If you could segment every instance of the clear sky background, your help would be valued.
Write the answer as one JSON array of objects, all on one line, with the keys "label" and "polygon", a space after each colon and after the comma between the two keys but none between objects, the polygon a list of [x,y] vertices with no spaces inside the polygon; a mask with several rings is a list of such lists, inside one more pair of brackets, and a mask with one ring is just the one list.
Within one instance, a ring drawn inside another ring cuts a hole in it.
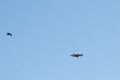
[{"label": "clear sky background", "polygon": [[[0,80],[120,80],[120,0],[1,0],[0,3],[0,61]],[[73,52],[80,52],[84,54],[84,56],[78,59],[70,56]],[[14,37],[6,36],[6,32],[11,32]]]}]

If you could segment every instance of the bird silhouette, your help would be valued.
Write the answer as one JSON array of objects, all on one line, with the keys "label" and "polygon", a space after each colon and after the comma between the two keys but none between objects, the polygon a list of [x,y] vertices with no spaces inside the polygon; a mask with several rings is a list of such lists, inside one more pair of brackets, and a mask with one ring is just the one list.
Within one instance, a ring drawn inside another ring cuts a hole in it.
[{"label": "bird silhouette", "polygon": [[70,56],[78,58],[78,57],[82,57],[84,55],[82,54],[76,54],[74,53],[71,55]]},{"label": "bird silhouette", "polygon": [[11,36],[12,38],[12,34],[8,32],[6,34],[7,36]]}]

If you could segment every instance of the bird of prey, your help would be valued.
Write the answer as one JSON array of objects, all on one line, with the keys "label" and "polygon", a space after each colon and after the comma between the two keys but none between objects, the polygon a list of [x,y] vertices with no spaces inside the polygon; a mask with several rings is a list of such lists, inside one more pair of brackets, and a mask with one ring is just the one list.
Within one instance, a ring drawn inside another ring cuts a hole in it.
[{"label": "bird of prey", "polygon": [[12,34],[8,32],[6,34],[7,36],[11,36],[12,38]]},{"label": "bird of prey", "polygon": [[82,54],[74,53],[71,55],[70,56],[78,58],[78,57],[82,57],[84,55]]}]

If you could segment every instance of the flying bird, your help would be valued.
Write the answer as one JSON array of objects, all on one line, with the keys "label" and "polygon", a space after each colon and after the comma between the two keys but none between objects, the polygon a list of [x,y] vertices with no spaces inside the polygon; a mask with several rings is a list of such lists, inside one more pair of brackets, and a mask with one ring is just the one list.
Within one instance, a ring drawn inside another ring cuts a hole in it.
[{"label": "flying bird", "polygon": [[82,54],[74,53],[71,55],[70,56],[78,58],[78,57],[82,57],[84,55]]},{"label": "flying bird", "polygon": [[9,33],[6,33],[7,36],[11,36],[12,38],[12,34],[8,32]]}]

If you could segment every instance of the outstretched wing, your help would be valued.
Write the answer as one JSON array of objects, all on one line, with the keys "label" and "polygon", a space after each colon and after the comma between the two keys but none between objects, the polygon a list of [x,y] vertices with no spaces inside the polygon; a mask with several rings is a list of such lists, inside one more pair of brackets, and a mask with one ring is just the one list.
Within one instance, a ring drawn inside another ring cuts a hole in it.
[{"label": "outstretched wing", "polygon": [[76,54],[79,56],[83,56],[83,54]]}]

